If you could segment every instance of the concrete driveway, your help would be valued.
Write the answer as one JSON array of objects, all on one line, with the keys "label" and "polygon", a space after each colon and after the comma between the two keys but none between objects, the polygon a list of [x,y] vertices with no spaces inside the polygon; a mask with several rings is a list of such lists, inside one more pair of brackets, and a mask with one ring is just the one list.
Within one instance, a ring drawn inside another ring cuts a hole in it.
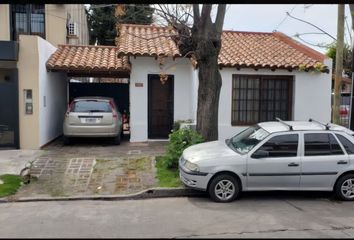
[{"label": "concrete driveway", "polygon": [[167,142],[155,142],[131,143],[126,140],[119,145],[113,145],[110,139],[78,139],[74,140],[73,144],[68,146],[63,145],[62,139],[57,140],[44,148],[37,157],[30,173],[38,179],[27,185],[22,187],[13,198],[22,197],[57,196],[92,195],[98,194],[102,195],[119,194],[128,194],[137,192],[152,187],[157,186],[157,181],[155,178],[155,169],[154,164],[155,156],[160,155],[164,153]]}]

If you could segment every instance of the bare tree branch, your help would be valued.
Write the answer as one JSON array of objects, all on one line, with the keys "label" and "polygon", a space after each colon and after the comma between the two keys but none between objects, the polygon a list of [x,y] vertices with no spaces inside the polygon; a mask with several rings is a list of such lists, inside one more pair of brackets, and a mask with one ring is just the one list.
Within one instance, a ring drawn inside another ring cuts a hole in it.
[{"label": "bare tree branch", "polygon": [[305,40],[299,36],[297,35],[294,36],[296,37],[303,42],[310,45],[317,47],[323,48],[327,48],[332,44],[317,44],[311,43]]},{"label": "bare tree branch", "polygon": [[201,28],[205,28],[206,25],[210,23],[211,23],[211,19],[210,15],[212,8],[212,4],[204,4],[202,8],[201,17],[201,19],[203,19],[202,23]]},{"label": "bare tree branch", "polygon": [[222,32],[223,24],[226,11],[226,4],[219,4],[218,7],[218,9],[216,18],[215,23],[216,31],[221,32]]},{"label": "bare tree branch", "polygon": [[197,23],[199,21],[200,17],[200,13],[199,4],[193,4],[193,11],[194,23]]},{"label": "bare tree branch", "polygon": [[295,37],[303,35],[310,35],[314,34],[321,35],[326,34],[322,32],[309,32],[307,33],[297,33],[293,35]]},{"label": "bare tree branch", "polygon": [[335,40],[337,39],[330,34],[317,26],[307,21],[297,18],[293,16],[288,12],[286,14],[290,17],[299,21],[303,22],[312,26],[324,33],[330,37],[334,40]]}]

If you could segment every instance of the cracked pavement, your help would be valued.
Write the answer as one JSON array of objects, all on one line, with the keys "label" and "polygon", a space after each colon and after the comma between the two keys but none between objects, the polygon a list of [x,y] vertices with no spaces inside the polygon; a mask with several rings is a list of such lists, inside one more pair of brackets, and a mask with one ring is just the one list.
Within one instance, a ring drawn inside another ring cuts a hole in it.
[{"label": "cracked pavement", "polygon": [[246,193],[240,200],[227,204],[213,203],[207,197],[197,198],[169,198],[138,200],[114,201],[67,201],[45,202],[11,203],[0,203],[0,212],[1,238],[12,237],[20,238],[25,237],[57,237],[62,238],[77,237],[96,238],[100,237],[129,238],[274,238],[354,238],[354,202],[342,202],[332,199],[330,194],[324,193],[283,193],[272,192],[268,193]]}]

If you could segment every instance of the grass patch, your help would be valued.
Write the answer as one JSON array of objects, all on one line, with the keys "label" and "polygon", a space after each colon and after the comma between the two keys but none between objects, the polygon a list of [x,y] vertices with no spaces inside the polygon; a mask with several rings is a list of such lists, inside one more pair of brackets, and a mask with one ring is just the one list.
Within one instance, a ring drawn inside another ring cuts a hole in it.
[{"label": "grass patch", "polygon": [[3,181],[3,184],[0,184],[0,197],[3,197],[11,195],[16,193],[18,189],[21,185],[22,180],[20,176],[16,175],[4,174],[6,175],[0,175],[0,180]]},{"label": "grass patch", "polygon": [[167,167],[163,160],[164,160],[164,156],[157,156],[156,159],[156,167],[157,171],[156,176],[159,182],[159,187],[178,187],[182,186],[182,183],[179,178],[179,173],[178,169],[171,169]]}]

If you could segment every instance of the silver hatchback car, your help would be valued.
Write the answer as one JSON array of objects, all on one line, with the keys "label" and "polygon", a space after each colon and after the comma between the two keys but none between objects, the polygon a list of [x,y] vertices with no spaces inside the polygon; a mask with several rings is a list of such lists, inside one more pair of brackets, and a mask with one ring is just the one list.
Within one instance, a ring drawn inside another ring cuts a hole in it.
[{"label": "silver hatchback car", "polygon": [[113,99],[105,97],[81,97],[79,98],[75,98],[69,105],[65,117],[63,125],[64,140],[64,144],[70,143],[70,137],[114,137],[114,143],[119,145],[121,140],[122,130],[122,117]]},{"label": "silver hatchback car", "polygon": [[212,200],[219,202],[230,202],[237,198],[242,191],[292,190],[311,191],[334,191],[341,200],[354,200],[354,132],[341,126],[333,124],[324,124],[310,119],[310,121],[294,121],[262,122],[248,128],[231,138],[224,141],[216,141],[198,144],[185,149],[179,161],[180,179],[186,186],[208,192]]}]

